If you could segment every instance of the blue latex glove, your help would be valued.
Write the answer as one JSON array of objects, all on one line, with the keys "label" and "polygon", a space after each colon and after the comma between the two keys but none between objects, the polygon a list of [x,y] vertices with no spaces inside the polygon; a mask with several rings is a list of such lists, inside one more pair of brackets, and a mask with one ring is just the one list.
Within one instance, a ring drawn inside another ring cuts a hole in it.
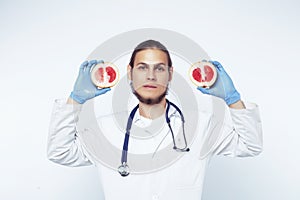
[{"label": "blue latex glove", "polygon": [[92,60],[90,61],[86,61],[81,64],[78,76],[76,81],[72,92],[71,93],[70,98],[81,104],[82,104],[88,100],[105,93],[111,90],[110,88],[99,89],[92,83],[90,75],[91,68],[97,64],[101,62],[103,63],[103,61],[102,60],[97,62],[96,60]]},{"label": "blue latex glove", "polygon": [[222,65],[219,62],[215,61],[208,61],[210,62],[215,66],[218,74],[217,79],[213,86],[209,88],[204,88],[200,87],[196,88],[202,92],[202,93],[211,95],[219,97],[225,100],[226,104],[229,105],[234,103],[241,99],[240,96],[240,95],[235,88],[231,79],[224,69]]}]

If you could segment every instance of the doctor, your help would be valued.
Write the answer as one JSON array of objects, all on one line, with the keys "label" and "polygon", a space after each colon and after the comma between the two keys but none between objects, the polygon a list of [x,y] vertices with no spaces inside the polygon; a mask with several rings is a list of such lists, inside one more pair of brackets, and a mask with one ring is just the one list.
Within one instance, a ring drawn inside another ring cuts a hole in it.
[{"label": "doctor", "polygon": [[[212,155],[220,155],[246,157],[258,155],[262,150],[262,135],[261,124],[257,105],[243,102],[232,81],[220,63],[215,61],[211,62],[218,70],[218,79],[212,88],[196,88],[203,93],[223,99],[228,111],[225,117],[218,140],[205,158],[199,159],[199,153],[203,139],[209,136],[203,128],[197,131],[195,142],[189,147],[191,151],[185,151],[183,157],[167,168],[149,174],[132,174],[125,178],[121,176],[114,171],[92,160],[85,150],[77,136],[76,123],[78,119],[78,109],[88,100],[100,95],[104,95],[111,88],[97,89],[90,80],[90,69],[98,62],[93,60],[84,62],[80,67],[80,71],[72,92],[66,103],[60,100],[55,102],[50,128],[48,142],[48,158],[53,162],[69,166],[82,166],[95,164],[99,171],[103,188],[103,192],[106,200],[125,199],[149,200],[154,199],[175,200],[180,199],[197,200],[201,199],[202,189],[206,167]],[[172,80],[173,72],[172,60],[166,47],[157,41],[148,40],[141,43],[134,49],[127,69],[132,91],[139,101],[136,113],[142,121],[155,120],[165,114],[168,103],[166,97],[169,82]],[[202,119],[199,123],[208,123],[212,118],[207,112]]]}]

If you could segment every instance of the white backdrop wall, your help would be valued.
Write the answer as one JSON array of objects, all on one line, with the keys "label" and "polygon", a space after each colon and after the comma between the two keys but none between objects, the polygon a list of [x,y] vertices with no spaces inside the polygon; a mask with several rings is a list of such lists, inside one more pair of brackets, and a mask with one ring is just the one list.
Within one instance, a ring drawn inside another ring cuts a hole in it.
[{"label": "white backdrop wall", "polygon": [[300,183],[299,128],[299,86],[300,18],[298,1],[271,1],[266,0],[240,1],[227,0],[221,1],[212,0],[208,1],[140,1],[136,0],[126,1],[117,0],[105,1],[57,1],[18,1],[0,0],[0,95],[1,106],[0,117],[1,122],[0,141],[0,199],[6,200],[29,199],[60,200],[72,199],[76,200],[87,199],[92,200],[101,199],[101,186],[94,167],[73,168],[63,167],[52,163],[46,159],[46,147],[49,122],[54,99],[67,97],[72,89],[80,63],[100,44],[111,37],[120,33],[140,28],[160,28],[172,30],[184,34],[202,46],[212,59],[220,61],[231,76],[243,99],[259,104],[263,123],[264,137],[264,152],[257,157],[244,159],[217,157],[212,160],[205,182],[203,199],[250,200],[282,199],[295,200],[300,199],[299,187]]}]

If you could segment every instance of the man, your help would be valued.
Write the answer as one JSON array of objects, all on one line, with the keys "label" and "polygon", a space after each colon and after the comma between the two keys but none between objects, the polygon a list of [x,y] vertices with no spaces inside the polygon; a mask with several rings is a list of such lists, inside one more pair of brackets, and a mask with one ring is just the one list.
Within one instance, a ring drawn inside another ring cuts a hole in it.
[{"label": "man", "polygon": [[[78,119],[78,108],[89,99],[105,94],[111,89],[97,89],[90,80],[90,70],[98,61],[86,61],[81,65],[79,74],[73,90],[66,104],[62,102],[56,102],[50,128],[48,147],[48,158],[57,163],[70,166],[79,166],[95,164],[99,170],[106,200],[121,199],[174,199],[184,199],[195,200],[201,199],[202,187],[206,167],[212,155],[219,154],[244,157],[258,155],[262,149],[262,131],[257,106],[253,104],[244,104],[234,86],[232,81],[220,63],[212,61],[218,72],[218,79],[212,88],[197,88],[202,92],[223,99],[230,111],[225,115],[221,125],[222,127],[213,147],[208,151],[206,156],[200,159],[199,155],[203,139],[211,137],[206,129],[214,119],[209,113],[201,113],[200,127],[197,131],[194,142],[190,146],[191,151],[186,150],[181,158],[174,163],[162,169],[148,173],[132,174],[126,178],[122,177],[114,170],[100,163],[96,163],[82,145],[77,136],[76,123]],[[143,122],[155,121],[165,114],[168,101],[166,97],[169,82],[172,80],[173,74],[172,60],[165,46],[155,40],[147,40],[136,47],[132,55],[127,69],[132,91],[139,101],[137,113],[139,120],[132,120],[137,124]],[[165,139],[162,139],[155,147],[160,148]],[[176,125],[176,117],[169,118]]]}]

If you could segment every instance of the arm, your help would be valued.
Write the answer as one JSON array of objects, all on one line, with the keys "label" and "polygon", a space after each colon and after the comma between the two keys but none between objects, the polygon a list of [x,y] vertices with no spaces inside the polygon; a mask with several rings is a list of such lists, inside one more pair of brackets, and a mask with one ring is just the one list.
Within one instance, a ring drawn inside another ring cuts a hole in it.
[{"label": "arm", "polygon": [[81,105],[79,103],[74,100],[70,97],[67,99],[67,104],[77,105]]},{"label": "arm", "polygon": [[80,67],[79,74],[76,81],[72,92],[66,103],[65,102],[57,101],[55,103],[51,120],[48,140],[48,144],[47,153],[49,160],[64,165],[73,166],[77,166],[90,165],[91,163],[86,156],[83,148],[80,143],[78,139],[76,125],[81,107],[81,104],[85,103],[86,101],[104,93],[108,92],[111,88],[99,89],[91,82],[90,73],[91,68],[99,62],[93,60],[89,62],[85,61]]},{"label": "arm", "polygon": [[241,100],[238,100],[238,101],[230,105],[229,104],[229,108],[236,109],[245,109],[246,108],[244,104]]},{"label": "arm", "polygon": [[262,132],[262,127],[258,107],[257,105],[248,103],[245,109],[241,109],[229,108],[229,111],[225,115],[223,126],[221,134],[213,150],[213,154],[219,155],[223,155],[233,157],[241,157],[256,156],[262,152],[263,145]]},{"label": "arm", "polygon": [[49,134],[48,138],[47,155],[48,159],[56,163],[63,165],[72,166],[84,166],[92,164],[89,160],[84,153],[83,149],[77,137],[76,123],[78,122],[78,115],[81,109],[81,105],[76,105],[66,104],[60,100],[56,100],[54,106],[50,124]]},{"label": "arm", "polygon": [[224,121],[218,123],[223,123],[221,132],[219,137],[213,149],[214,154],[221,154],[229,156],[251,156],[258,155],[262,150],[262,131],[260,118],[258,108],[256,105],[252,104],[245,105],[241,100],[239,92],[235,88],[233,82],[220,63],[216,61],[210,62],[217,68],[218,75],[217,79],[214,85],[210,88],[205,88],[197,87],[202,93],[207,94],[221,98],[228,106],[226,110],[230,110],[224,114]]}]

